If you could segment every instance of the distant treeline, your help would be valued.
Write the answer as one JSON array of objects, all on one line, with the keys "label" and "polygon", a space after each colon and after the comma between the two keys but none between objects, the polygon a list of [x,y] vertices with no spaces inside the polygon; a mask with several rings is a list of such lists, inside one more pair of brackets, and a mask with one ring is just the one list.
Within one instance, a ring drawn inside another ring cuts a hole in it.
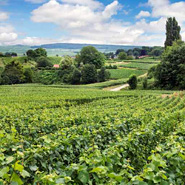
[{"label": "distant treeline", "polygon": [[131,49],[126,50],[122,49],[118,49],[114,54],[114,52],[104,53],[107,58],[110,59],[110,58],[113,59],[119,56],[119,54],[124,52],[128,56],[132,56],[136,58],[139,58],[141,56],[145,56],[147,55],[155,57],[161,56],[164,51],[164,47],[156,46],[152,47],[142,46],[144,47]]}]

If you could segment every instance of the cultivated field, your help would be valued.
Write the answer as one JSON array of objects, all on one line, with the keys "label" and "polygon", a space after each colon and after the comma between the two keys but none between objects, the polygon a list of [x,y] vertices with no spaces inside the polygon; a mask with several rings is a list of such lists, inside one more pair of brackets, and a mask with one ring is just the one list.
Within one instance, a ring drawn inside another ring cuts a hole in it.
[{"label": "cultivated field", "polygon": [[182,93],[173,95],[171,91],[133,91],[111,92],[94,89],[96,87],[86,88],[74,88],[59,86],[42,86],[41,85],[22,85],[0,86],[0,115],[1,119],[0,126],[0,184],[38,184],[48,185],[53,184],[69,184],[73,185],[90,184],[105,184],[109,185],[118,184],[138,184],[142,185],[153,184],[160,184],[164,185],[173,184],[184,184],[185,180],[185,144],[184,137],[185,127],[184,122],[185,114],[185,98]]}]

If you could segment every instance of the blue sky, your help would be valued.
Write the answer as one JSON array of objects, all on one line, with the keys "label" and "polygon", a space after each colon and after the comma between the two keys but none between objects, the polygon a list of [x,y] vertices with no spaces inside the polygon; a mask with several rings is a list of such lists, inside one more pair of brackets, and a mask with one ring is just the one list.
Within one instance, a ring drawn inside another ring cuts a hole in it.
[{"label": "blue sky", "polygon": [[106,44],[135,45],[163,45],[165,38],[165,24],[167,17],[175,16],[182,28],[181,34],[184,40],[185,38],[185,16],[184,12],[185,8],[185,1],[171,0],[101,0],[0,0],[0,45],[9,45],[16,44],[35,45],[60,42],[71,43]]}]

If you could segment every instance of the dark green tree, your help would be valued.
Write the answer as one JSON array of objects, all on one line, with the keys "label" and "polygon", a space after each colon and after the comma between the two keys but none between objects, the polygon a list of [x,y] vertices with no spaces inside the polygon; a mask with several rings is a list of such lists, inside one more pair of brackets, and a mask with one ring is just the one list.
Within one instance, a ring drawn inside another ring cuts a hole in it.
[{"label": "dark green tree", "polygon": [[52,67],[53,66],[49,59],[46,57],[42,56],[42,57],[37,58],[36,63],[37,61],[37,67],[39,68]]},{"label": "dark green tree", "polygon": [[82,72],[82,82],[85,84],[93,83],[97,82],[97,71],[95,66],[91,64],[87,64],[83,67]]},{"label": "dark green tree", "polygon": [[185,54],[184,56],[185,50],[185,44],[182,44],[182,42],[174,42],[173,46],[172,47],[168,47],[163,54],[161,63],[156,67],[154,75],[156,80],[156,85],[162,88],[168,89],[172,89],[176,88],[181,89],[185,89]]},{"label": "dark green tree", "polygon": [[31,68],[26,68],[24,71],[25,81],[23,82],[28,83],[32,83],[33,81],[34,72],[33,71]]},{"label": "dark green tree", "polygon": [[47,51],[45,49],[41,48],[37,48],[35,51],[36,57],[42,57],[40,56],[47,57]]},{"label": "dark green tree", "polygon": [[80,63],[87,64],[91,64],[95,66],[97,70],[98,69],[99,69],[104,65],[105,61],[105,56],[94,47],[92,46],[88,46],[83,48],[82,49],[78,55],[77,54],[76,61],[78,62],[78,66],[80,66]]},{"label": "dark green tree", "polygon": [[98,71],[98,80],[99,82],[103,82],[109,79],[110,77],[110,72],[105,69],[107,68],[103,67]]},{"label": "dark green tree", "polygon": [[116,57],[117,55],[118,57],[119,53],[124,52],[126,51],[123,49],[118,49],[115,53]]},{"label": "dark green tree", "polygon": [[81,76],[81,72],[76,68],[75,68],[72,73],[71,82],[73,84],[80,84]]},{"label": "dark green tree", "polygon": [[18,62],[12,61],[12,62],[6,65],[5,68],[5,69],[2,74],[2,81],[6,84],[18,84],[24,82],[24,75],[23,66]]},{"label": "dark green tree", "polygon": [[171,17],[169,18],[168,19],[166,25],[166,35],[165,48],[169,47],[167,46],[172,46],[174,41],[181,40],[181,36],[180,34],[181,28],[178,24],[178,23],[175,18],[174,16],[173,18]]},{"label": "dark green tree", "polygon": [[137,80],[137,76],[135,75],[131,75],[129,78],[128,83],[130,87],[130,89],[136,89],[137,87],[137,82],[138,82]]},{"label": "dark green tree", "polygon": [[36,54],[34,50],[31,49],[27,51],[26,54],[29,60],[30,58],[30,60],[36,58]]}]

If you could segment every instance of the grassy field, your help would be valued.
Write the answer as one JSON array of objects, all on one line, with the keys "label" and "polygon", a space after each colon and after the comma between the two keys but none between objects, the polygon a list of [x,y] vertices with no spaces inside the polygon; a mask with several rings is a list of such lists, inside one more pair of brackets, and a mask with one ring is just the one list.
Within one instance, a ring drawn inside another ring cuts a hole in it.
[{"label": "grassy field", "polygon": [[176,185],[184,183],[185,179],[184,169],[185,143],[184,133],[185,129],[184,121],[185,117],[185,99],[184,92],[173,94],[173,91],[131,91],[113,92],[84,88],[63,88],[63,86],[43,86],[37,84],[23,85],[0,86],[0,115],[1,119],[0,126],[0,184],[43,184],[47,185],[52,184],[67,184],[71,185],[96,184],[126,184],[130,185],[135,184],[172,184]]},{"label": "grassy field", "polygon": [[134,74],[138,76],[142,75],[148,72],[145,70],[141,70],[129,69],[123,68],[121,69],[110,69],[109,71],[111,74],[111,78],[114,79],[129,78],[130,75]]}]

